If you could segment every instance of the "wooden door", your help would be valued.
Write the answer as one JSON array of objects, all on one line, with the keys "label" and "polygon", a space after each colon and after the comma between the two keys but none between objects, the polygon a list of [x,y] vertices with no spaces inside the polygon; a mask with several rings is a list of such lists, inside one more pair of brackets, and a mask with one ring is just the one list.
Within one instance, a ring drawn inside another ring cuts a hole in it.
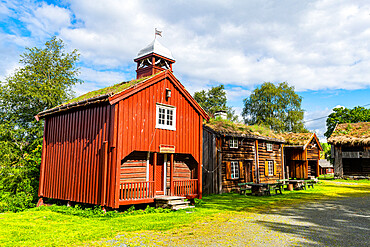
[{"label": "wooden door", "polygon": [[252,172],[252,168],[253,162],[251,161],[246,161],[245,170],[246,168],[245,173],[245,181],[248,182],[253,182]]},{"label": "wooden door", "polygon": [[164,195],[164,155],[162,154],[158,154],[157,163],[155,167],[155,187],[156,195]]}]

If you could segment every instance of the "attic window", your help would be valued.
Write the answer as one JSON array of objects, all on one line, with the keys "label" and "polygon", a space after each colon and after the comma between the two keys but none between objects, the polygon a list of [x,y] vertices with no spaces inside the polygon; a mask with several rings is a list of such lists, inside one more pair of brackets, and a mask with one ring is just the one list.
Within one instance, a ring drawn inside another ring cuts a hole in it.
[{"label": "attic window", "polygon": [[273,144],[271,143],[266,143],[266,150],[269,151],[273,151]]},{"label": "attic window", "polygon": [[229,147],[232,148],[238,148],[238,139],[236,138],[231,138],[229,141]]},{"label": "attic window", "polygon": [[176,130],[176,107],[168,105],[158,104],[156,106],[156,128],[172,130]]}]

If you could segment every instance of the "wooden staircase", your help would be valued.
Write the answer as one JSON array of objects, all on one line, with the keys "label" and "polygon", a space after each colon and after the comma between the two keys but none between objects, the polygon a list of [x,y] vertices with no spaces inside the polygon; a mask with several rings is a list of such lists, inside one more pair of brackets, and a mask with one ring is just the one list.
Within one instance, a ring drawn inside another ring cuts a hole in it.
[{"label": "wooden staircase", "polygon": [[155,202],[157,209],[158,207],[165,208],[169,208],[173,210],[185,209],[189,208],[193,208],[195,206],[189,206],[190,202],[188,201],[184,201],[185,197],[175,196],[159,196],[155,197]]}]

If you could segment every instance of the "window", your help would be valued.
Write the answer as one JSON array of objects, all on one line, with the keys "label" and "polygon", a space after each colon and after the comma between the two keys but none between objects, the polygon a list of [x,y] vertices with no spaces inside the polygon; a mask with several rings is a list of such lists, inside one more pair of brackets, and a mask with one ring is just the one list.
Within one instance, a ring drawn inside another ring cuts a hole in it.
[{"label": "window", "polygon": [[156,128],[172,130],[176,130],[176,107],[171,106],[167,105],[157,104],[156,107]]},{"label": "window", "polygon": [[230,148],[238,148],[238,139],[236,138],[232,138],[229,140],[229,144]]},{"label": "window", "polygon": [[273,151],[273,144],[271,143],[266,143],[266,150],[269,151]]},{"label": "window", "polygon": [[268,163],[268,174],[269,176],[273,176],[274,174],[274,162],[269,160]]},{"label": "window", "polygon": [[239,162],[237,161],[231,161],[231,179],[238,179],[239,177]]}]

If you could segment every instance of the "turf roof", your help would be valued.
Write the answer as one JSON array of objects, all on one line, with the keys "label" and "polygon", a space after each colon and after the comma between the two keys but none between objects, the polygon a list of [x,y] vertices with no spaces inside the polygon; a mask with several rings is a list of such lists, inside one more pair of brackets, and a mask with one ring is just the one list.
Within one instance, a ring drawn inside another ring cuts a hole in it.
[{"label": "turf roof", "polygon": [[357,123],[348,123],[338,124],[334,130],[332,134],[328,140],[329,143],[335,144],[358,145],[365,145],[363,144],[369,145],[370,143],[370,122],[361,122]]},{"label": "turf roof", "polygon": [[287,143],[285,144],[296,146],[294,145],[301,146],[306,145],[311,139],[313,133],[297,133],[287,132],[285,133],[281,133],[280,135]]},{"label": "turf roof", "polygon": [[279,135],[275,133],[270,129],[266,127],[259,125],[244,125],[246,124],[232,122],[232,121],[219,118],[211,118],[208,123],[205,123],[205,126],[207,126],[215,131],[223,134],[236,135],[252,135],[256,136],[267,137],[282,140],[279,136]]},{"label": "turf roof", "polygon": [[113,96],[114,95],[120,93],[129,88],[152,77],[156,75],[157,74],[146,77],[142,77],[142,78],[129,81],[123,82],[104,88],[89,92],[78,97],[72,99],[59,106],[61,106],[73,103],[82,101],[100,96],[105,95]]}]

